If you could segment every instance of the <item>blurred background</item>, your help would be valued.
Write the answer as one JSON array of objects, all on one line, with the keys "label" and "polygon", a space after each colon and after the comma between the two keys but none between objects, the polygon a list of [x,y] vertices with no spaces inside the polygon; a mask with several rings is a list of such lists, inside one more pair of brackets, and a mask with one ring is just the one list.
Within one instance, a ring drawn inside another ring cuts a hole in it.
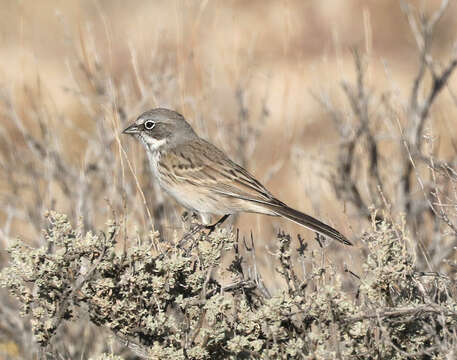
[{"label": "blurred background", "polygon": [[[343,84],[358,84],[354,53],[363,54],[365,90],[374,99],[369,114],[376,114],[374,126],[386,169],[384,174],[389,207],[399,217],[404,209],[396,207],[396,180],[388,175],[395,169],[403,124],[420,63],[417,41],[404,7],[396,0],[375,1],[347,0],[319,1],[284,0],[218,1],[144,1],[98,0],[64,1],[60,0],[24,1],[2,0],[0,8],[0,267],[8,260],[5,250],[14,238],[19,238],[34,246],[44,243],[39,230],[46,226],[43,214],[50,209],[68,214],[74,223],[81,222],[84,230],[100,231],[108,219],[115,216],[124,224],[125,240],[134,240],[154,227],[162,233],[165,240],[176,240],[182,232],[181,208],[158,190],[150,174],[142,147],[131,138],[120,135],[120,131],[143,111],[155,107],[167,107],[181,112],[200,135],[220,147],[233,159],[243,165],[277,197],[291,206],[319,218],[338,229],[356,244],[353,250],[332,243],[327,254],[338,267],[348,266],[356,273],[364,247],[356,241],[360,234],[371,227],[368,214],[364,214],[337,189],[341,150],[347,137],[352,135],[355,118]],[[311,247],[319,248],[312,233],[284,220],[253,214],[244,214],[232,220],[242,236],[253,234],[260,266],[270,272],[269,286],[275,287],[275,271],[262,255],[275,251],[275,234],[280,227],[295,236],[299,231]],[[433,154],[444,159],[455,156],[455,131],[457,79],[454,75],[436,100],[426,127],[428,139],[433,139]],[[438,65],[446,63],[451,55],[457,32],[457,3],[452,0],[436,25],[430,50]],[[437,1],[409,1],[414,16],[417,20],[438,10],[441,4]],[[372,199],[372,189],[362,183],[365,176],[360,169],[360,191],[367,208],[377,208],[381,202]],[[355,150],[362,162],[355,164],[355,178],[359,167],[364,170],[363,157],[369,150],[362,145]],[[432,82],[430,77],[424,79],[422,92],[426,94]],[[347,121],[346,125],[336,122],[331,108]],[[421,193],[420,183],[416,183],[412,193]],[[393,123],[388,112],[395,113]]]}]

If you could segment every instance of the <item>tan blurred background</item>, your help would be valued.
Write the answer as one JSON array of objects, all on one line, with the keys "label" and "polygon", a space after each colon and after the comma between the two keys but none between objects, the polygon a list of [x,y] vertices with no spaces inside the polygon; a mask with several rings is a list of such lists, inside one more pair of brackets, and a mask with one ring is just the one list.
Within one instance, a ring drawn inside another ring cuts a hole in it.
[{"label": "tan blurred background", "polygon": [[[18,113],[28,119],[25,123],[33,129],[38,125],[27,114],[30,107],[30,94],[52,116],[51,128],[58,134],[62,150],[70,163],[78,164],[90,161],[84,151],[87,143],[81,134],[100,130],[93,127],[96,111],[106,114],[107,130],[114,133],[141,112],[155,106],[171,107],[183,113],[203,136],[228,152],[232,158],[242,163],[279,198],[294,207],[314,215],[335,226],[352,238],[368,225],[353,216],[343,202],[337,201],[326,179],[332,170],[338,139],[329,117],[314,96],[324,92],[334,97],[344,112],[348,107],[340,88],[341,80],[355,81],[351,49],[357,48],[368,56],[367,80],[373,89],[407,95],[417,68],[417,49],[407,19],[401,10],[399,1],[359,1],[355,0],[313,1],[290,0],[278,1],[126,1],[65,1],[61,0],[23,1],[3,0],[0,6],[0,80],[2,88]],[[457,5],[453,0],[437,28],[433,50],[437,58],[447,58],[457,31]],[[255,215],[243,215],[238,223],[246,235],[252,229],[260,240],[278,225],[295,232],[297,228],[287,222]],[[444,91],[434,109],[439,109],[436,126],[454,121],[456,111],[448,92]],[[97,93],[97,80],[89,81],[86,88],[82,86],[77,72],[84,63],[95,78],[105,80],[112,85]],[[130,138],[121,137],[120,141],[135,168],[142,151]],[[0,115],[0,119],[18,148],[25,146],[9,117]],[[439,1],[412,1],[412,5],[427,14],[439,7]],[[33,237],[34,232],[22,226],[11,232],[16,236]],[[110,117],[111,107],[122,107],[125,116]],[[457,92],[455,76],[448,87]],[[56,201],[56,210],[66,211],[65,206]],[[105,150],[119,152],[118,144]],[[181,210],[174,212],[176,222]],[[101,215],[100,227],[107,216]],[[310,240],[314,234],[304,232]]]}]

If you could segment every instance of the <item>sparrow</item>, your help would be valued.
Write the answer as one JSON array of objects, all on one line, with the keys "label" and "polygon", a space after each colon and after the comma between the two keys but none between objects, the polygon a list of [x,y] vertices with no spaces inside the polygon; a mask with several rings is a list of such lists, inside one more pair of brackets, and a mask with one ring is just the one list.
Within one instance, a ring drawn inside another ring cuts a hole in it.
[{"label": "sparrow", "polygon": [[244,212],[257,213],[283,217],[313,231],[348,245],[352,245],[346,237],[330,226],[310,216],[288,206],[276,198],[258,181],[245,169],[231,160],[225,153],[209,142],[199,137],[182,115],[175,111],[163,108],[155,108],[141,114],[133,123],[123,130],[123,134],[128,134],[133,136],[141,142],[146,151],[152,173],[162,189],[171,196],[180,204],[191,211],[198,213],[205,224],[209,224],[212,215],[223,216],[216,224],[223,222],[229,215]]}]

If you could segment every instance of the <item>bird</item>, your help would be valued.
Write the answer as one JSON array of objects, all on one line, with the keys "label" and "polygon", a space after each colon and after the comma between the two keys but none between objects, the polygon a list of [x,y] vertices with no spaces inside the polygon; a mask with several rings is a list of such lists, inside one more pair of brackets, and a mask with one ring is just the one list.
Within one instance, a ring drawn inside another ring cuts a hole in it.
[{"label": "bird", "polygon": [[209,224],[212,215],[217,215],[222,217],[214,226],[223,222],[228,216],[242,212],[266,214],[285,218],[317,233],[338,241],[346,245],[353,245],[345,236],[335,229],[315,218],[290,207],[276,198],[257,180],[245,169],[233,161],[221,150],[211,143],[198,136],[192,127],[180,113],[166,108],[154,108],[139,115],[136,120],[124,129],[121,133],[131,135],[141,142],[146,151],[151,171],[161,188],[183,206],[189,210],[200,215],[203,224]]}]

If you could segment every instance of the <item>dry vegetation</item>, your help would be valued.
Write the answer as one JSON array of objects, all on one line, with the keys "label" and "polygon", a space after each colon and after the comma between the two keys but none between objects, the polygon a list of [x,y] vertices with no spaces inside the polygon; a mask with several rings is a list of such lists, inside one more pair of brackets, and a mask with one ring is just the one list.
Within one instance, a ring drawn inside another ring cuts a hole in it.
[{"label": "dry vegetation", "polygon": [[[6,33],[1,68],[0,97],[0,279],[0,358],[132,358],[136,356],[163,359],[282,358],[335,359],[451,359],[457,355],[457,293],[455,276],[457,237],[457,145],[455,137],[457,98],[455,90],[457,4],[453,2],[422,4],[390,1],[380,4],[335,1],[332,6],[296,1],[209,2],[134,2],[128,15],[120,3],[69,2],[52,23],[42,12],[58,10],[54,1],[43,1],[39,15],[31,3],[4,2],[2,10],[9,15],[2,28],[17,26],[18,37]],[[313,213],[343,231],[357,246],[342,248],[289,224],[265,216],[243,215],[229,227],[207,234],[156,188],[140,145],[120,136],[120,129],[144,109],[161,105],[183,112],[202,136],[207,137],[252,171],[274,194],[294,207]],[[29,50],[36,57],[31,67]]]}]

